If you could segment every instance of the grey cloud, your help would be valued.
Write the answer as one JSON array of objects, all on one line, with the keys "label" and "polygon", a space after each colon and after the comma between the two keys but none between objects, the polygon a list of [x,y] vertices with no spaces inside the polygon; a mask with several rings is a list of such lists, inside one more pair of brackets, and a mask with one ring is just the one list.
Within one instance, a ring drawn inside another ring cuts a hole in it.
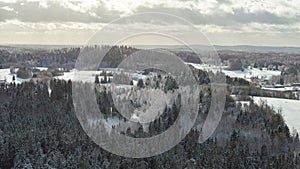
[{"label": "grey cloud", "polygon": [[231,4],[233,3],[229,0],[217,0],[218,3],[227,4]]},{"label": "grey cloud", "polygon": [[[4,3],[0,1],[0,7],[8,6],[16,11],[7,11],[3,9],[0,9],[0,21],[3,21],[7,19],[17,19],[24,22],[80,22],[87,23],[94,22],[105,23],[110,22],[120,17],[123,13],[119,11],[108,10],[105,5],[99,6],[91,11],[98,16],[93,16],[88,13],[77,12],[69,8],[61,6],[57,1],[48,1],[48,8],[40,8],[38,2],[26,2],[22,6],[20,2],[9,4]],[[222,11],[215,11],[214,13],[207,15],[202,14],[201,12],[194,9],[189,9],[184,7],[180,8],[172,8],[157,6],[151,7],[143,6],[143,5],[134,10],[134,13],[145,12],[163,12],[176,15],[187,19],[194,24],[213,24],[223,26],[227,26],[251,23],[253,22],[271,24],[291,24],[300,21],[300,17],[288,18],[282,16],[278,16],[269,12],[265,11],[254,13],[250,13],[246,11],[242,8],[233,10],[233,13],[226,13]],[[224,4],[228,4],[233,3],[229,0],[218,0],[218,2]],[[149,22],[144,17],[141,21]]]},{"label": "grey cloud", "polygon": [[259,23],[272,24],[290,24],[295,23],[300,21],[297,17],[293,18],[289,18],[277,16],[274,14],[264,11],[266,12],[250,13],[247,12],[243,9],[235,9],[233,14],[216,12],[215,14],[206,15],[202,14],[198,11],[190,9],[178,8],[165,8],[157,7],[153,8],[141,7],[136,10],[137,13],[142,12],[163,12],[171,14],[182,17],[187,19],[194,24],[213,24],[223,26],[229,26],[235,24],[235,25],[255,22]]},{"label": "grey cloud", "polygon": [[275,16],[277,15],[264,11],[265,12],[249,13],[245,12],[245,10],[241,9],[236,9],[238,10],[234,10],[234,14],[232,15],[227,15],[227,17],[237,22],[244,23],[255,22],[259,23],[274,24],[289,24],[294,23],[299,21],[299,19],[295,18],[288,18],[280,16]]},{"label": "grey cloud", "polygon": [[0,9],[0,21],[3,21],[7,19],[14,18],[16,15],[17,14],[13,11],[9,11],[2,9]]},{"label": "grey cloud", "polygon": [[[99,17],[93,16],[87,13],[83,13],[74,11],[68,8],[63,7],[58,3],[51,0],[48,4],[48,8],[40,8],[38,2],[27,2],[22,5],[21,6],[21,2],[13,3],[8,6],[12,8],[18,13],[0,10],[0,21],[12,19],[17,19],[24,22],[82,22],[86,23],[93,22],[101,22],[105,23],[117,18],[120,16],[120,13],[116,11],[109,11],[103,7],[99,7],[92,12],[96,13]],[[0,7],[8,5],[0,2]]]}]

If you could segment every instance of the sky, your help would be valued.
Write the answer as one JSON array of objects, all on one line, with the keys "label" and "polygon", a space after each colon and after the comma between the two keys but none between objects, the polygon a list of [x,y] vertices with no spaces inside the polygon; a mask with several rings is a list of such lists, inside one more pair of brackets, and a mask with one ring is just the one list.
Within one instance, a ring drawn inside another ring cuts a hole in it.
[{"label": "sky", "polygon": [[[119,19],[133,16],[139,13],[152,12],[161,12],[180,17],[185,19],[206,36],[213,45],[237,45],[274,46],[300,46],[300,0],[39,0],[0,0],[0,44],[40,44],[63,45],[81,45],[86,43],[94,34],[113,21]],[[175,22],[147,22],[143,21],[137,21],[131,25],[134,29],[146,27],[180,31],[186,25],[181,25]],[[117,23],[115,26],[121,28],[126,27],[128,23]],[[136,40],[127,43],[137,43],[143,45],[148,43]],[[152,39],[158,37],[147,37],[152,44],[158,42]],[[109,35],[103,39],[110,39]],[[191,39],[196,38],[191,35]],[[170,43],[166,41],[165,44]]]}]

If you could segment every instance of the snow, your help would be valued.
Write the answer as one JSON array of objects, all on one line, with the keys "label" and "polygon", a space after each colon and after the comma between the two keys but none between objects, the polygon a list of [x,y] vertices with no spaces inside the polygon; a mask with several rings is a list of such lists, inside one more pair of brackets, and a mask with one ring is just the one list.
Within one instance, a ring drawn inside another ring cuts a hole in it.
[{"label": "snow", "polygon": [[[100,74],[103,71],[78,71],[74,69],[69,72],[64,72],[64,75],[62,76],[58,76],[55,78],[59,79],[64,80],[68,81],[66,80],[78,81],[89,82],[93,83],[95,80],[95,76]],[[100,79],[104,77],[99,76],[99,80]]]},{"label": "snow", "polygon": [[[218,72],[216,71],[222,72],[226,75],[233,78],[241,78],[246,80],[250,82],[253,81],[250,79],[256,77],[262,80],[267,80],[271,79],[272,76],[277,76],[281,75],[281,71],[262,69],[262,70],[255,68],[247,68],[242,71],[241,70],[235,71],[226,69],[229,67],[225,66],[208,65],[204,64],[187,63],[185,64],[191,65],[197,69],[198,69],[206,71],[211,71],[215,73]],[[264,85],[260,88],[264,90],[277,91],[295,91],[300,90],[300,86],[289,86],[271,85]]]},{"label": "snow", "polygon": [[300,101],[298,100],[293,100],[277,98],[261,97],[253,97],[254,101],[257,103],[258,103],[262,100],[268,101],[267,102],[267,104],[274,107],[277,110],[282,109],[282,114],[287,124],[290,129],[291,132],[294,127],[299,133],[300,131]]},{"label": "snow", "polygon": [[[55,78],[68,81],[68,80],[77,81],[90,82],[94,82],[95,80],[95,75],[99,74],[103,71],[78,71],[74,69],[69,72],[64,72],[64,75],[55,77]],[[0,80],[2,80],[7,79],[5,80],[9,83],[12,82],[13,74],[10,73],[10,69],[9,68],[7,69],[0,69]],[[15,82],[17,84],[27,81],[30,81],[31,79],[32,78],[26,79],[17,78],[15,74],[16,79]],[[43,67],[37,67],[35,68],[42,70],[40,71],[46,70],[49,68]],[[100,79],[104,77],[103,76],[99,76]]]},{"label": "snow", "polygon": [[123,120],[116,117],[110,117],[112,118],[108,118],[107,117],[106,122],[110,127],[120,125],[120,123],[121,123],[125,122]]},{"label": "snow", "polygon": [[189,63],[185,63],[192,66],[194,67],[194,68],[206,71],[211,71],[215,73],[219,71],[219,72],[227,68],[226,66],[219,66],[213,65],[203,64]]},{"label": "snow", "polygon": [[[123,70],[122,69],[116,68],[104,68],[100,70],[90,71],[79,71],[75,69],[72,69],[72,70],[68,72],[64,72],[64,75],[55,77],[55,78],[68,81],[68,80],[77,81],[89,82],[93,82],[95,81],[95,77],[96,75],[100,75],[101,72],[105,71],[108,73],[119,73]],[[134,83],[137,84],[137,80],[140,79],[145,79],[151,77],[153,77],[157,75],[155,72],[151,72],[147,75],[144,75],[141,73],[134,72],[129,75],[134,79]],[[8,83],[12,82],[13,74],[10,73],[10,69],[8,68],[6,69],[0,69],[0,80],[4,80],[5,79]],[[15,83],[21,83],[26,81],[30,81],[32,79],[24,79],[18,78],[16,77]],[[37,69],[41,70],[41,71],[49,69],[46,67],[34,67]],[[99,76],[99,79],[104,78],[104,76]],[[110,78],[112,79],[113,78],[109,76],[106,78]],[[18,70],[17,68],[16,71]]]},{"label": "snow", "polygon": [[278,87],[266,86],[262,86],[261,89],[275,91],[296,91],[300,90],[300,88],[298,87],[288,86]]},{"label": "snow", "polygon": [[144,75],[141,73],[133,73],[132,72],[131,77],[136,80],[139,79],[144,79],[142,80],[149,78],[149,77],[153,77],[157,75],[156,73],[152,72],[151,71],[148,75]]},{"label": "snow", "polygon": [[[6,80],[7,83],[9,83],[13,82],[13,74],[10,73],[10,69],[0,69],[0,80]],[[17,78],[15,74],[15,83],[17,84],[27,81],[31,80],[29,79],[25,79]]]},{"label": "snow", "polygon": [[143,89],[134,91],[130,89],[122,88],[124,89],[116,90],[114,88],[114,93],[115,93],[113,97],[116,108],[121,112],[128,112],[129,115],[130,113],[130,106],[122,103],[129,101],[131,101],[141,106],[139,107],[134,109],[132,114],[129,118],[128,116],[127,118],[135,122],[143,123],[147,123],[152,121],[158,117],[163,112],[165,107],[167,106],[171,106],[174,101],[175,97],[177,93],[170,93],[172,92],[165,93],[161,90],[157,89]]},{"label": "snow", "polygon": [[[10,69],[8,68],[6,69],[0,69],[0,80],[4,80],[5,79],[7,83],[10,83],[14,81],[12,80],[14,75],[10,73]],[[31,79],[32,78],[26,79],[24,79],[16,77],[16,74],[15,76],[15,83],[18,84],[22,83],[23,82],[30,81]],[[39,69],[41,71],[47,70],[49,68],[45,67],[34,67],[35,69]],[[19,68],[16,68],[16,72],[18,69]]]},{"label": "snow", "polygon": [[[103,70],[97,71],[79,71],[74,69],[69,72],[65,72],[63,76],[60,76],[56,77],[56,78],[64,80],[81,81],[86,82],[94,82],[95,80],[95,76],[100,74],[102,71]],[[136,80],[134,80],[137,84],[137,79],[145,79],[147,78],[156,76],[156,73],[150,72],[150,74],[148,75],[143,75],[139,73],[131,73],[131,77]],[[107,68],[106,72],[109,73],[111,72],[108,72],[114,70],[113,68],[109,69]],[[103,77],[103,76],[99,76],[100,79],[105,77]],[[119,72],[114,72],[117,73]],[[110,78],[112,77],[107,77]]]},{"label": "snow", "polygon": [[134,113],[131,117],[132,120],[135,121],[140,121],[140,118]]},{"label": "snow", "polygon": [[191,65],[197,69],[208,71],[211,71],[215,73],[215,72],[220,71],[224,73],[226,75],[233,78],[242,78],[250,82],[252,77],[257,77],[260,79],[264,79],[268,80],[269,79],[273,76],[277,76],[281,74],[281,71],[266,70],[266,69],[261,70],[256,68],[245,68],[243,71],[239,70],[234,71],[232,70],[225,70],[229,67],[221,65],[220,66],[203,64],[187,63],[185,63]]},{"label": "snow", "polygon": [[251,81],[251,78],[254,77],[258,77],[260,79],[264,79],[268,80],[269,79],[273,76],[277,76],[281,74],[281,71],[266,70],[262,70],[255,68],[250,69],[246,68],[248,69],[244,69],[244,71],[239,70],[239,71],[222,70],[222,72],[229,76],[229,77],[233,77],[242,78],[248,81]]},{"label": "snow", "polygon": [[250,101],[238,101],[235,103],[241,103],[242,106],[246,105],[250,105]]}]

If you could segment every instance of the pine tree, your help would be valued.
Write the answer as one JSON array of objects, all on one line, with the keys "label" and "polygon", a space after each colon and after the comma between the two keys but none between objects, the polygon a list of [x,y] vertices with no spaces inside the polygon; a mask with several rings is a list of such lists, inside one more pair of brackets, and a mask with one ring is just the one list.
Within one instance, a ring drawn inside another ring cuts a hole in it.
[{"label": "pine tree", "polygon": [[137,85],[139,88],[143,88],[144,87],[144,83],[142,79],[139,79]]},{"label": "pine tree", "polygon": [[107,76],[107,74],[104,70],[101,75],[105,76],[103,77],[105,78],[101,79],[101,83],[108,83]]},{"label": "pine tree", "polygon": [[97,74],[95,77],[95,83],[98,84],[100,83],[99,78],[99,76]]}]

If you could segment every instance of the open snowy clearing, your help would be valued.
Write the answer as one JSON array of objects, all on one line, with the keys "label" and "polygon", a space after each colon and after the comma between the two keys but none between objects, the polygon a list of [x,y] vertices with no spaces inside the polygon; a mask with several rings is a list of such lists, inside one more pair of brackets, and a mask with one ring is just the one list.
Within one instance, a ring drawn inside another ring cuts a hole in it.
[{"label": "open snowy clearing", "polygon": [[240,70],[234,71],[230,70],[226,70],[228,67],[220,65],[220,66],[211,65],[201,64],[189,63],[185,63],[191,65],[197,69],[214,72],[221,71],[226,75],[230,77],[237,78],[242,78],[250,82],[252,77],[257,77],[260,79],[269,79],[273,76],[277,76],[281,74],[281,71],[266,70],[262,70],[255,68],[250,68],[252,69],[246,68],[242,71]]},{"label": "open snowy clearing", "polygon": [[[69,72],[64,72],[64,75],[55,77],[55,78],[68,81],[68,80],[77,81],[90,82],[94,82],[95,80],[95,76],[100,74],[103,70],[95,71],[78,71],[74,69],[73,69]],[[6,80],[7,83],[11,83],[13,78],[13,74],[10,73],[10,69],[9,68],[7,69],[0,69],[0,80]],[[137,80],[140,79],[145,79],[147,78],[156,76],[157,74],[153,72],[149,72],[151,73],[147,75],[143,75],[140,73],[131,73],[130,77],[131,76],[134,80],[135,78],[134,82],[137,83]],[[16,77],[15,83],[18,84],[26,81],[30,81],[31,79],[32,78],[27,79],[23,79],[19,78]],[[115,69],[111,68],[105,69],[106,73],[115,72]],[[49,68],[43,67],[37,67],[37,69],[43,70],[47,70]],[[103,77],[103,76],[99,76],[100,79],[105,77]],[[109,77],[107,78],[111,78],[113,77]]]}]

